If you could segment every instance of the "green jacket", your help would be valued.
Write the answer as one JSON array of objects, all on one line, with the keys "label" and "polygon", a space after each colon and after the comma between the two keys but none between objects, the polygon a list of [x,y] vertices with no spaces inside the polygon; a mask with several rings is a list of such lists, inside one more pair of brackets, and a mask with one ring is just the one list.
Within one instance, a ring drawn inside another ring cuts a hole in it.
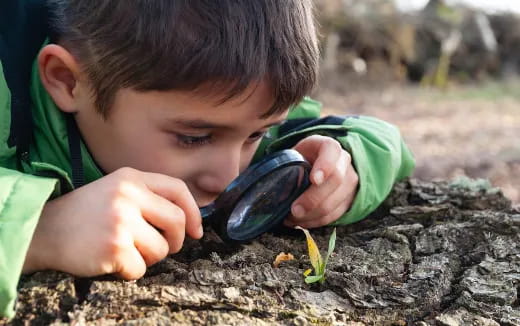
[{"label": "green jacket", "polygon": [[[58,109],[43,87],[34,63],[28,84],[34,125],[29,160],[22,162],[17,158],[15,146],[9,140],[12,116],[12,85],[7,83],[6,67],[14,70],[12,66],[7,67],[6,62],[18,69],[29,69],[37,51],[29,51],[32,56],[27,56],[27,47],[17,46],[12,34],[27,36],[23,40],[39,41],[36,49],[42,45],[42,39],[26,28],[35,22],[27,17],[27,8],[39,1],[9,1],[0,3],[0,317],[13,317],[18,284],[26,253],[43,207],[48,200],[73,189],[72,183],[67,131],[64,114]],[[322,134],[332,136],[340,142],[344,148],[351,153],[359,178],[359,189],[352,207],[334,224],[338,225],[353,223],[362,219],[377,208],[387,196],[396,181],[410,175],[414,167],[413,157],[402,140],[398,130],[392,125],[370,117],[358,117],[319,119],[321,104],[306,98],[290,112],[287,124],[273,128],[262,142],[254,160],[268,152],[293,146],[299,139],[311,134]],[[86,182],[91,182],[103,176],[83,144],[81,148]],[[26,26],[21,29],[29,34],[20,34],[20,30],[2,24],[6,9],[11,10],[10,21]],[[15,52],[24,50],[25,57]],[[31,20],[29,25],[24,23]]]}]

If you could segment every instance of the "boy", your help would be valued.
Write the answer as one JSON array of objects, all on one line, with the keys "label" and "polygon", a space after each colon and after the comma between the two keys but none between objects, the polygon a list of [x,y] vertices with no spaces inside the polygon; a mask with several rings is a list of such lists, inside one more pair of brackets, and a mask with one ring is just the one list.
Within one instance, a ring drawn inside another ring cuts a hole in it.
[{"label": "boy", "polygon": [[147,267],[181,249],[185,235],[198,239],[203,236],[199,207],[209,203],[255,159],[261,157],[267,149],[295,148],[312,164],[311,186],[293,205],[285,225],[310,228],[333,224],[347,224],[360,220],[376,208],[388,194],[395,181],[409,175],[414,161],[395,128],[378,120],[364,117],[319,119],[319,104],[305,97],[313,88],[317,76],[318,50],[310,0],[239,0],[199,1],[173,0],[52,0],[45,4],[43,0],[8,0],[1,3],[0,93],[0,314],[12,317],[18,279],[21,273],[47,269],[59,270],[79,276],[91,276],[113,273],[125,279],[137,279],[145,273]]}]

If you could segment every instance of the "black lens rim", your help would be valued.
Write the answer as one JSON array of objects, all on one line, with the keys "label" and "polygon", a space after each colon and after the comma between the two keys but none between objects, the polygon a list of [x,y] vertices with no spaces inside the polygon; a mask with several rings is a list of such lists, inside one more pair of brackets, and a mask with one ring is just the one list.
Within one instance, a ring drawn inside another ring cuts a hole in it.
[{"label": "black lens rim", "polygon": [[[229,217],[237,203],[248,190],[262,178],[271,173],[279,169],[295,165],[303,167],[307,178],[310,174],[311,166],[300,153],[291,149],[271,153],[258,162],[249,167],[224,190],[213,203],[200,209],[204,222],[210,224],[223,240],[228,241],[241,242],[250,240],[257,236],[238,239],[239,238],[232,238],[228,235],[227,228]],[[310,182],[306,182],[302,187],[301,193],[307,188]],[[262,232],[262,233],[275,226],[275,223],[269,223],[268,229]],[[280,223],[284,216],[277,218],[276,224]],[[290,211],[290,204],[288,204],[289,209]]]},{"label": "black lens rim", "polygon": [[[309,169],[308,169],[300,164],[287,164],[271,171],[272,174],[282,169],[286,169],[289,167],[297,167],[302,169],[303,173],[302,184],[291,193],[291,198],[281,203],[274,209],[270,219],[269,219],[259,227],[254,228],[254,230],[249,229],[248,231],[244,230],[240,231],[230,232],[230,220],[232,212],[227,220],[226,227],[226,232],[229,238],[238,241],[247,241],[253,239],[277,226],[281,224],[290,211],[293,201],[297,199],[305,190],[309,185]],[[246,191],[244,195],[248,192]]]}]

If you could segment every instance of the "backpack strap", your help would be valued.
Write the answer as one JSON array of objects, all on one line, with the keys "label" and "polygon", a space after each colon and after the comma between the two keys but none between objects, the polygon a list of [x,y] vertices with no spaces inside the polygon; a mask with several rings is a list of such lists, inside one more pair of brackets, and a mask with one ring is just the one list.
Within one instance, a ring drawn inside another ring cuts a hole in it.
[{"label": "backpack strap", "polygon": [[29,88],[33,61],[46,37],[48,29],[47,20],[48,15],[44,0],[23,1],[17,0],[1,0],[0,5],[0,56],[6,81],[11,93],[11,125],[8,146],[16,146],[16,151],[19,161],[29,159],[29,148],[32,140],[33,126]]},{"label": "backpack strap", "polygon": [[[23,161],[29,162],[29,151],[33,135],[33,120],[31,107],[30,82],[33,62],[45,40],[50,34],[48,23],[49,15],[45,0],[0,0],[0,59],[2,63],[5,78],[11,94],[11,124],[8,146],[16,146],[16,153],[19,164]],[[84,182],[84,175],[81,154],[81,137],[75,121],[73,115],[67,115],[67,129],[72,171],[72,180],[75,188],[82,186]]]},{"label": "backpack strap", "polygon": [[75,189],[80,187],[85,184],[84,169],[82,161],[81,146],[81,136],[78,128],[73,114],[67,114],[67,125],[68,141],[70,156],[70,160],[72,172],[72,182]]}]

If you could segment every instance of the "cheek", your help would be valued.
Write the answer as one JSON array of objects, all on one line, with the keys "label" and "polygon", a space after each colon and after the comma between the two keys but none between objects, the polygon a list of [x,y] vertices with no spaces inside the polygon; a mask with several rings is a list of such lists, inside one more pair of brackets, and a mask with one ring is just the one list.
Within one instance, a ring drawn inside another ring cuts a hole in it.
[{"label": "cheek", "polygon": [[244,172],[248,167],[250,165],[254,155],[260,143],[256,143],[252,145],[245,145],[242,151],[240,165],[240,173]]},{"label": "cheek", "polygon": [[133,167],[139,169],[162,174],[181,179],[188,183],[192,183],[200,177],[206,175],[212,171],[214,166],[207,164],[212,161],[217,165],[230,165],[234,155],[240,156],[239,171],[241,173],[249,166],[259,144],[245,144],[241,147],[235,148],[235,150],[239,150],[240,154],[234,154],[230,150],[233,146],[229,144],[225,147],[209,145],[188,150],[177,147],[174,139],[167,134],[161,134],[151,137],[146,137],[138,136],[129,141],[130,146],[125,148],[128,152],[128,160],[134,162]]},{"label": "cheek", "polygon": [[137,133],[128,133],[125,140],[126,146],[121,146],[120,150],[124,150],[127,163],[131,163],[134,168],[145,171],[164,174],[176,177],[180,177],[179,173],[185,165],[184,161],[189,159],[189,155],[182,155],[176,152],[168,136],[164,134],[155,132],[149,132]]}]

